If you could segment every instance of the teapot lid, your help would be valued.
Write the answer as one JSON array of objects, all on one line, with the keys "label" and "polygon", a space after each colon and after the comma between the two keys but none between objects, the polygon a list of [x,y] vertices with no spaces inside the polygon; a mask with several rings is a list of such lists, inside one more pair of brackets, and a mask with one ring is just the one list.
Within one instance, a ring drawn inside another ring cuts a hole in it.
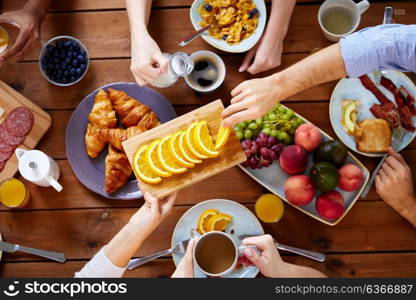
[{"label": "teapot lid", "polygon": [[19,163],[19,171],[23,177],[27,180],[31,181],[35,181],[39,180],[43,178],[48,174],[50,167],[50,163],[47,155],[42,152],[38,150],[31,150],[29,151],[25,151],[25,153],[19,157],[18,155]]}]

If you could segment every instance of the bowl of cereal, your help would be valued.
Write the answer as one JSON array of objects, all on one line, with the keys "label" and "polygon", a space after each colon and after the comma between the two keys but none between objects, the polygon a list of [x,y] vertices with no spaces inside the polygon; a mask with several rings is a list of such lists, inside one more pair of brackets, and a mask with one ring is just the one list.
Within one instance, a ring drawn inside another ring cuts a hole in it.
[{"label": "bowl of cereal", "polygon": [[254,47],[261,37],[265,27],[266,23],[267,14],[264,0],[195,0],[192,5],[190,11],[190,15],[192,24],[196,30],[210,24],[212,26],[200,36],[212,46],[216,48],[227,52],[238,53],[245,52]]}]

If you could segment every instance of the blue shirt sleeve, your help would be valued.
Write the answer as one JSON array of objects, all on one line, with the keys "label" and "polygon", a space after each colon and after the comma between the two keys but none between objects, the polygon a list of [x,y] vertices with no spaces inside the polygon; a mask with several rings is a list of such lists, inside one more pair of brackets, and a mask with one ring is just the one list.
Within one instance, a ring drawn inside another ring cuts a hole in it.
[{"label": "blue shirt sleeve", "polygon": [[343,57],[347,73],[349,77],[357,77],[374,71],[387,70],[412,71],[416,73],[416,25],[387,24],[374,27],[366,28],[343,38],[340,41],[341,52]]}]

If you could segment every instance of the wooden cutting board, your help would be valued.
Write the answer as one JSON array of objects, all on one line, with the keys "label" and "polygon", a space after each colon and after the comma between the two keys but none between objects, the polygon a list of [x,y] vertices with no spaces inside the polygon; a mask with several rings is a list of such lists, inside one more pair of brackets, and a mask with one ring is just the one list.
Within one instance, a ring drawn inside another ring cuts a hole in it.
[{"label": "wooden cutting board", "polygon": [[[1,117],[0,122],[3,122],[7,117],[10,111],[17,107],[24,106],[30,109],[34,116],[34,124],[30,132],[22,144],[17,147],[25,149],[33,149],[35,147],[42,137],[51,126],[51,119],[50,115],[25,97],[6,84],[2,81],[0,81],[0,105],[5,111],[4,115]],[[14,176],[18,169],[18,161],[16,156],[14,153],[0,173],[0,182]]]},{"label": "wooden cutting board", "polygon": [[[189,169],[184,173],[165,178],[158,184],[153,185],[144,183],[138,179],[141,191],[148,191],[157,197],[164,197],[205,179],[239,164],[246,160],[246,156],[233,129],[227,142],[220,151],[220,155],[216,158],[210,158],[197,165],[193,168]],[[212,136],[216,136],[222,121],[221,114],[224,109],[221,99],[216,101],[188,113],[132,138],[123,143],[123,147],[131,164],[135,151],[143,145],[148,144],[154,140],[173,133],[179,130],[185,130],[192,122],[203,120],[207,121],[210,132]]]}]

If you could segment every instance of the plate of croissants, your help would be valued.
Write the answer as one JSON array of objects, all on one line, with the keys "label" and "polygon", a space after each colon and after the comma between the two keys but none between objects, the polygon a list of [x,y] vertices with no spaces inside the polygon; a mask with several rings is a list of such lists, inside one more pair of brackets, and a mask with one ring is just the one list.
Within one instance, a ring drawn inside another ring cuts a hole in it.
[{"label": "plate of croissants", "polygon": [[142,194],[138,187],[137,180],[132,174],[132,170],[121,143],[132,137],[140,134],[176,117],[175,111],[170,103],[161,95],[152,89],[141,87],[134,83],[113,83],[104,86],[94,91],[81,101],[69,120],[66,131],[66,150],[69,162],[77,178],[90,190],[107,198],[128,200],[141,198]]}]

